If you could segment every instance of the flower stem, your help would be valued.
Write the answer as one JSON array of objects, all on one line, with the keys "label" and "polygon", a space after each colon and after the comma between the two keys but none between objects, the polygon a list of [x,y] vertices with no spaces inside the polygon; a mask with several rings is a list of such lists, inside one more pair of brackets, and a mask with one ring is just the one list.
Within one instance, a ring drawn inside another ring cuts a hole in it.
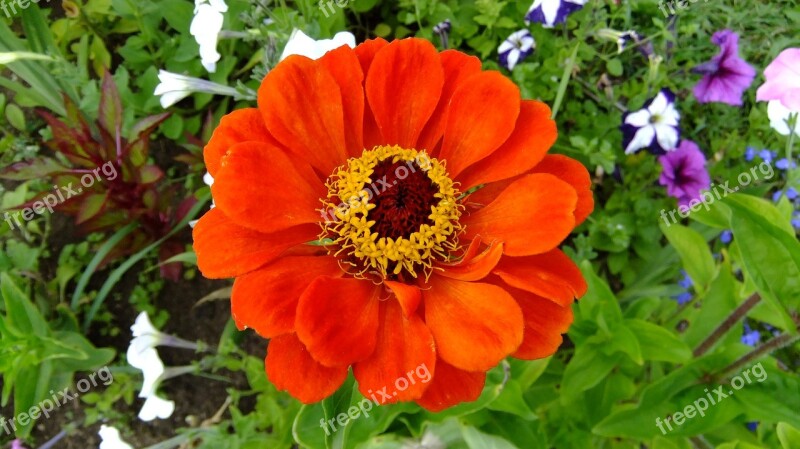
[{"label": "flower stem", "polygon": [[772,339],[765,344],[761,345],[732,363],[727,367],[720,371],[717,378],[725,378],[732,373],[749,364],[753,361],[778,349],[788,346],[800,340],[800,334],[793,334],[784,333]]},{"label": "flower stem", "polygon": [[755,293],[742,303],[694,350],[693,355],[698,357],[704,354],[713,347],[716,342],[720,339],[739,321],[754,307],[760,302],[761,298],[759,294]]}]

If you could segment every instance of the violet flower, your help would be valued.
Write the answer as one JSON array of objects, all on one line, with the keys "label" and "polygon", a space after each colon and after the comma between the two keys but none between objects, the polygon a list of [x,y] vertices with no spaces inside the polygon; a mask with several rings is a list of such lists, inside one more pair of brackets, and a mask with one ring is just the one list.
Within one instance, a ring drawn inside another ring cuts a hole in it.
[{"label": "violet flower", "polygon": [[700,200],[702,191],[710,188],[710,177],[705,167],[706,159],[702,152],[693,141],[683,140],[676,150],[658,158],[663,170],[659,179],[660,184],[666,186],[668,195],[677,198],[679,207],[687,207],[692,200]]},{"label": "violet flower", "polygon": [[662,89],[655,97],[647,101],[642,109],[634,112],[629,112],[624,115],[621,130],[623,134],[623,144],[625,148],[625,154],[632,154],[644,148],[648,148],[653,154],[662,154],[675,149],[680,138],[679,120],[680,116],[675,107],[675,95],[668,89]]},{"label": "violet flower", "polygon": [[720,48],[720,52],[709,61],[694,67],[691,71],[704,75],[694,88],[694,95],[700,103],[718,102],[740,107],[743,103],[742,95],[751,85],[756,75],[756,70],[740,57],[738,53],[738,34],[730,30],[726,29],[717,32],[713,35],[711,41]]}]

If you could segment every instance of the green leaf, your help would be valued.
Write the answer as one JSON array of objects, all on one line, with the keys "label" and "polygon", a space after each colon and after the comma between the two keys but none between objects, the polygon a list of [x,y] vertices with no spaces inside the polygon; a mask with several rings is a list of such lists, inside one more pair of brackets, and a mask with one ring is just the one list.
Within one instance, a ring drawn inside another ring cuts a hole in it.
[{"label": "green leaf", "polygon": [[483,433],[473,427],[465,426],[462,429],[462,434],[466,443],[470,449],[517,449],[517,447],[505,440],[499,437]]},{"label": "green leaf", "polygon": [[565,370],[562,385],[562,400],[566,402],[575,398],[584,391],[600,383],[622,359],[622,354],[617,352],[612,355],[607,355],[602,352],[604,342],[592,342],[588,340],[581,345],[577,347]]},{"label": "green leaf", "polygon": [[5,111],[5,117],[9,124],[10,124],[15,128],[20,131],[26,131],[26,120],[23,112],[20,107],[13,103],[11,103],[6,106]]},{"label": "green leaf", "polygon": [[18,51],[14,52],[0,52],[0,65],[6,65],[6,64],[20,60],[44,60],[53,61],[54,59],[47,55],[38,53],[22,51]]},{"label": "green leaf", "polygon": [[692,358],[692,352],[688,345],[679,339],[675,334],[660,326],[643,320],[633,319],[626,321],[626,324],[631,330],[638,340],[644,358],[648,360],[672,362],[675,363],[683,363]]},{"label": "green leaf", "polygon": [[679,255],[683,265],[687,273],[693,282],[696,290],[701,293],[707,290],[708,286],[714,277],[716,269],[712,254],[705,239],[701,234],[690,228],[676,224],[669,226],[660,224],[662,231]]},{"label": "green leaf", "polygon": [[783,449],[787,449],[800,448],[800,430],[784,422],[779,422],[776,429],[777,435]]},{"label": "green leaf", "polygon": [[536,416],[525,401],[523,397],[524,392],[519,383],[513,379],[507,382],[506,386],[497,399],[492,402],[488,405],[488,409],[509,413],[515,415],[527,420],[533,420]]},{"label": "green leaf", "polygon": [[0,293],[4,297],[6,311],[8,318],[14,327],[25,333],[34,334],[40,336],[47,336],[49,330],[46,322],[39,312],[35,305],[31,303],[26,294],[18,287],[7,273],[0,273]]},{"label": "green leaf", "polygon": [[725,200],[732,210],[731,227],[740,250],[744,271],[757,287],[763,298],[774,305],[778,314],[777,319],[782,320],[778,325],[785,331],[796,333],[796,328],[787,309],[797,311],[800,307],[800,244],[794,235],[768,221],[767,217],[771,215],[763,206],[753,209],[752,205],[757,203],[737,197],[730,197]]}]

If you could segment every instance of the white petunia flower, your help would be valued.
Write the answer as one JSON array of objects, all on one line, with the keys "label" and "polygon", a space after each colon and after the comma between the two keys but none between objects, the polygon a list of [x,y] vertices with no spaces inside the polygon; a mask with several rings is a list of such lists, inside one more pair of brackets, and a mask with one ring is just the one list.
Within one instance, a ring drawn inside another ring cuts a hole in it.
[{"label": "white petunia flower", "polygon": [[99,449],[133,449],[133,447],[121,439],[120,432],[115,428],[110,426],[102,425],[98,433],[101,439]]},{"label": "white petunia flower", "polygon": [[674,94],[667,89],[662,89],[654,98],[648,101],[642,109],[624,114],[621,130],[623,134],[623,144],[625,148],[625,154],[632,154],[644,148],[648,148],[653,154],[663,154],[676,148],[680,139],[679,119],[680,115],[674,105],[675,99]]},{"label": "white petunia flower", "polygon": [[790,135],[791,131],[788,122],[793,113],[797,118],[795,122],[794,133],[800,138],[800,112],[791,110],[783,105],[780,100],[772,100],[768,102],[768,116],[770,120],[770,126],[777,132],[782,135],[786,136]]},{"label": "white petunia flower", "polygon": [[557,24],[564,22],[569,14],[581,9],[587,0],[535,0],[526,14],[525,19],[526,23],[536,22],[542,23],[544,27],[550,28]]},{"label": "white petunia flower", "polygon": [[156,418],[165,419],[169,418],[174,413],[175,407],[174,401],[166,400],[161,398],[154,394],[147,397],[143,406],[138,415],[139,419],[143,421],[151,421]]},{"label": "white petunia flower", "polygon": [[513,70],[517,64],[533,53],[536,44],[534,39],[529,30],[524,29],[513,33],[498,47],[499,61],[501,65],[509,70]]},{"label": "white petunia flower", "polygon": [[318,59],[328,52],[344,45],[355,48],[356,44],[355,37],[352,33],[346,32],[339,32],[331,39],[326,39],[316,40],[310,37],[298,29],[294,29],[287,43],[281,56],[280,61],[291,55],[302,55],[312,59]]},{"label": "white petunia flower", "polygon": [[194,18],[191,23],[190,32],[195,38],[200,48],[200,54],[202,63],[208,72],[215,72],[216,68],[216,63],[221,57],[217,50],[217,44],[224,20],[224,14],[228,8],[224,0],[195,0]]},{"label": "white petunia flower", "polygon": [[155,88],[154,95],[161,96],[160,101],[163,108],[167,108],[177,103],[183,99],[194,93],[206,93],[232,96],[236,99],[240,99],[243,96],[234,88],[198,78],[191,77],[170,72],[164,70],[160,70],[158,75],[160,82]]}]

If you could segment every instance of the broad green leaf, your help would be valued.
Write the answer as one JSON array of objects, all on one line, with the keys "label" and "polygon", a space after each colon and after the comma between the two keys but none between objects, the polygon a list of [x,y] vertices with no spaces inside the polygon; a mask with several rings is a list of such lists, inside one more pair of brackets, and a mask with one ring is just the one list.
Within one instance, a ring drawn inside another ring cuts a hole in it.
[{"label": "broad green leaf", "polygon": [[787,449],[800,448],[800,430],[784,422],[779,422],[776,430],[778,438],[782,446],[782,449]]},{"label": "broad green leaf", "polygon": [[519,449],[515,446],[502,438],[495,436],[486,434],[473,427],[464,426],[462,430],[464,439],[470,449]]},{"label": "broad green leaf", "polygon": [[48,333],[48,327],[46,322],[39,312],[35,305],[31,303],[26,294],[18,287],[7,273],[0,273],[0,292],[4,298],[6,310],[8,317],[14,327],[25,333],[34,334],[40,336],[46,336]]},{"label": "broad green leaf", "polygon": [[525,401],[523,397],[523,390],[518,382],[511,378],[507,383],[505,389],[500,393],[499,397],[488,405],[488,409],[509,413],[518,416],[527,420],[533,420],[536,416]]},{"label": "broad green leaf", "polygon": [[577,347],[565,370],[562,385],[563,400],[567,401],[575,398],[582,392],[593,387],[602,381],[614,367],[618,365],[622,359],[620,352],[612,355],[605,355],[602,350],[604,343],[594,343],[587,341]]},{"label": "broad green leaf", "polygon": [[675,224],[670,226],[661,225],[661,229],[671,244],[676,250],[681,258],[682,264],[694,284],[696,291],[701,292],[705,291],[715,275],[715,264],[711,252],[705,239],[701,234],[690,228]]},{"label": "broad green leaf", "polygon": [[627,320],[626,324],[637,338],[640,346],[642,355],[646,360],[663,361],[677,363],[683,363],[687,361],[692,357],[692,350],[672,332],[660,326],[643,320],[634,319],[632,320]]}]

